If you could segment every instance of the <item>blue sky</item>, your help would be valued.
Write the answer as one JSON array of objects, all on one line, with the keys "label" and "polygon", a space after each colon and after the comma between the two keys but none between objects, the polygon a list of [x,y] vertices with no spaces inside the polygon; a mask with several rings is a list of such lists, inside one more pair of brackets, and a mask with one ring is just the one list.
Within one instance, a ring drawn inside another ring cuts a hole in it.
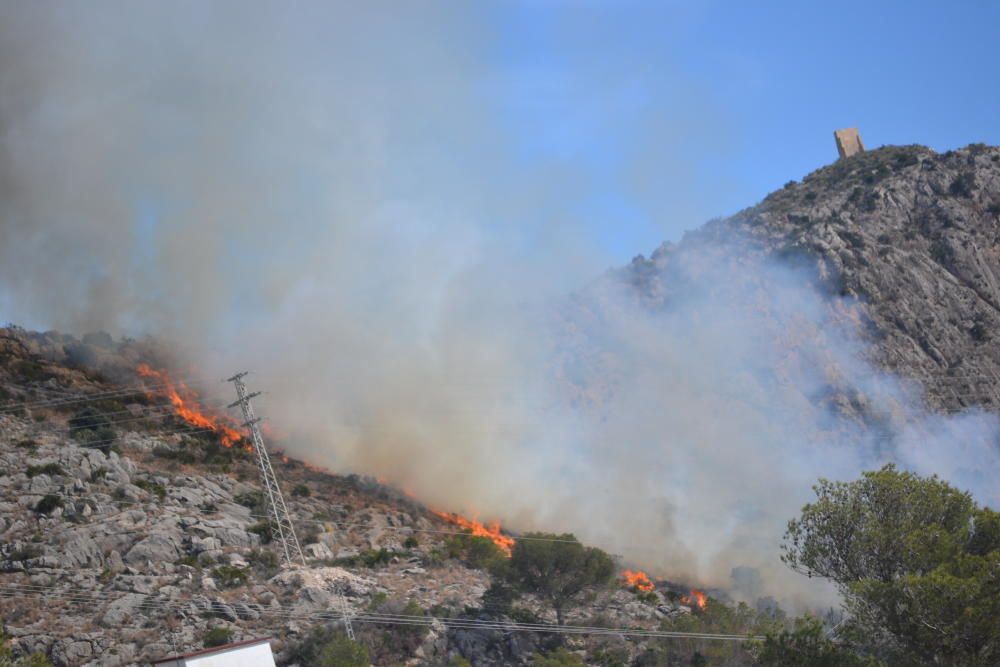
[{"label": "blue sky", "polygon": [[587,174],[576,212],[611,255],[623,261],[712,217],[730,214],[836,158],[832,130],[857,125],[867,146],[920,143],[941,151],[977,142],[1000,144],[1000,2],[654,2],[537,2],[501,3],[494,18],[500,36],[491,54],[502,82],[498,104],[527,164],[567,164]]}]

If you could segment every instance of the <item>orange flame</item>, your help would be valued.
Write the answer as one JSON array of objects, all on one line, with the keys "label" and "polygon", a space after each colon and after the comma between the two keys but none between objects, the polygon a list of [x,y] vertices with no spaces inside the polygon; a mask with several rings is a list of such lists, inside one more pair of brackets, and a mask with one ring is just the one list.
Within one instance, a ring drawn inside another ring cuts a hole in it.
[{"label": "orange flame", "polygon": [[682,597],[680,601],[688,605],[695,604],[701,610],[705,610],[707,605],[707,598],[704,592],[697,589],[691,589],[691,595]]},{"label": "orange flame", "polygon": [[221,415],[208,415],[197,404],[198,394],[190,389],[182,382],[172,380],[166,371],[154,369],[147,364],[143,363],[136,368],[136,372],[141,376],[154,379],[160,382],[164,387],[156,392],[167,396],[178,415],[188,423],[200,427],[209,429],[218,434],[222,443],[225,447],[230,448],[244,437],[239,431],[225,423],[229,419]]},{"label": "orange flame", "polygon": [[431,510],[434,514],[450,523],[469,530],[473,535],[488,538],[509,557],[516,540],[508,536],[501,534],[501,526],[499,520],[487,526],[474,519],[468,519],[458,514],[434,510]]},{"label": "orange flame", "polygon": [[627,569],[622,572],[622,576],[628,586],[634,587],[640,591],[645,592],[654,590],[655,586],[644,571],[632,571]]}]

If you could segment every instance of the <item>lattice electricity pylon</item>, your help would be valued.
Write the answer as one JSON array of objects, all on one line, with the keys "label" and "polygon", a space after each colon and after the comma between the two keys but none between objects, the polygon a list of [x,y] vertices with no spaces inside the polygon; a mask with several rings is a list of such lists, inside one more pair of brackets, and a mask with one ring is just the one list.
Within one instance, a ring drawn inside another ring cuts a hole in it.
[{"label": "lattice electricity pylon", "polygon": [[242,371],[227,380],[236,386],[238,400],[228,407],[240,406],[245,420],[244,424],[250,431],[253,449],[260,472],[267,500],[270,516],[277,534],[272,536],[281,548],[284,565],[289,566],[300,564],[305,565],[305,559],[295,532],[294,527],[264,444],[259,427],[260,418],[255,418],[250,399],[260,395],[260,391],[248,395],[242,378],[248,373]]}]

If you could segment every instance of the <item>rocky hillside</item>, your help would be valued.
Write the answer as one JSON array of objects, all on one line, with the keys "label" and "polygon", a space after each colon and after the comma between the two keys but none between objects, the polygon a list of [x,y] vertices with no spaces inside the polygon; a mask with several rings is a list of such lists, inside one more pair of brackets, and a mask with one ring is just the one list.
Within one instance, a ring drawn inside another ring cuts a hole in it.
[{"label": "rocky hillside", "polygon": [[683,247],[704,242],[749,241],[748,247],[784,262],[803,261],[815,267],[818,278],[832,294],[857,297],[867,320],[865,330],[872,343],[878,365],[923,383],[927,405],[948,412],[975,405],[990,409],[1000,408],[1000,235],[1000,147],[975,145],[941,154],[920,146],[886,147],[840,160],[782,188],[755,206],[728,218],[712,221],[675,244],[663,244],[648,259],[638,256],[624,274],[654,306],[669,298],[670,286],[664,283],[664,270]]},{"label": "rocky hillside", "polygon": [[[462,530],[406,496],[369,478],[335,475],[275,454],[276,463],[309,566],[282,570],[272,544],[254,462],[240,444],[226,449],[216,432],[193,432],[158,391],[136,391],[135,363],[157,361],[152,342],[114,342],[105,336],[91,336],[82,341],[56,333],[36,334],[4,328],[0,332],[0,617],[17,654],[43,653],[56,665],[132,665],[221,641],[271,635],[281,665],[309,664],[312,647],[341,627],[338,591],[342,590],[375,664],[474,665],[529,664],[534,654],[559,643],[550,633],[508,631],[495,624],[555,622],[551,608],[530,596],[512,602],[484,597],[490,583],[481,542],[472,542]],[[666,621],[686,628],[701,611],[666,582],[650,593],[620,586],[592,593],[586,605],[568,613],[567,623],[657,629]],[[652,648],[641,638],[616,636],[572,639],[570,646],[583,655],[613,651],[623,665]],[[373,615],[425,619],[416,625],[374,621]],[[698,647],[694,644],[670,649],[686,656]]]},{"label": "rocky hillside", "polygon": [[[130,665],[227,639],[272,636],[280,665],[310,665],[316,646],[341,628],[338,591],[343,591],[362,640],[376,665],[528,665],[536,653],[564,646],[589,665],[695,664],[697,654],[719,665],[751,664],[739,642],[659,641],[643,632],[753,633],[780,616],[766,599],[753,608],[731,604],[723,591],[712,591],[702,607],[688,587],[659,580],[641,588],[622,583],[586,593],[584,603],[566,612],[568,625],[633,629],[634,633],[594,632],[565,638],[511,624],[553,624],[553,609],[530,594],[514,600],[495,587],[486,565],[496,554],[417,501],[372,479],[338,475],[273,455],[308,559],[308,567],[279,569],[253,461],[240,443],[228,449],[217,431],[191,428],[160,389],[139,390],[138,364],[173,369],[174,361],[151,341],[115,341],[100,333],[82,338],[0,329],[0,617],[17,653],[43,652],[56,665]],[[668,304],[685,286],[671,283],[670,264],[686,246],[740,239],[741,251],[807,266],[830,296],[855,297],[876,364],[921,382],[927,404],[942,411],[1000,404],[1000,149],[977,145],[944,154],[917,146],[880,148],[827,166],[730,218],[718,220],[618,272],[652,308]]]}]

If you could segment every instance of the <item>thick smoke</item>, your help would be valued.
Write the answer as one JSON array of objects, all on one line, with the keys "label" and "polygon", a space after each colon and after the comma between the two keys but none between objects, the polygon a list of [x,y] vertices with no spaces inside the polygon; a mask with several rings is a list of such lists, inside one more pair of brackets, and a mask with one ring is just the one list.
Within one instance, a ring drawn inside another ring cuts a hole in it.
[{"label": "thick smoke", "polygon": [[250,367],[252,388],[268,391],[263,411],[288,439],[289,452],[335,470],[383,475],[433,505],[500,518],[514,528],[571,531],[660,574],[724,587],[734,566],[759,567],[770,590],[792,591],[798,580],[777,562],[777,540],[819,476],[845,480],[891,459],[924,473],[937,472],[995,503],[997,461],[995,418],[977,413],[948,419],[923,413],[918,395],[869,366],[857,332],[858,304],[826,298],[807,269],[785,267],[748,250],[737,238],[726,248],[692,239],[664,255],[655,293],[643,297],[613,274],[594,281],[608,261],[574,227],[573,202],[585,179],[571,169],[524,163],[495,108],[488,51],[494,37],[478,3],[361,5],[344,12],[301,4],[291,13],[281,5],[127,3],[105,12],[86,4],[20,5],[0,10],[0,302],[8,319],[29,326],[156,335],[180,343],[208,378]]}]

